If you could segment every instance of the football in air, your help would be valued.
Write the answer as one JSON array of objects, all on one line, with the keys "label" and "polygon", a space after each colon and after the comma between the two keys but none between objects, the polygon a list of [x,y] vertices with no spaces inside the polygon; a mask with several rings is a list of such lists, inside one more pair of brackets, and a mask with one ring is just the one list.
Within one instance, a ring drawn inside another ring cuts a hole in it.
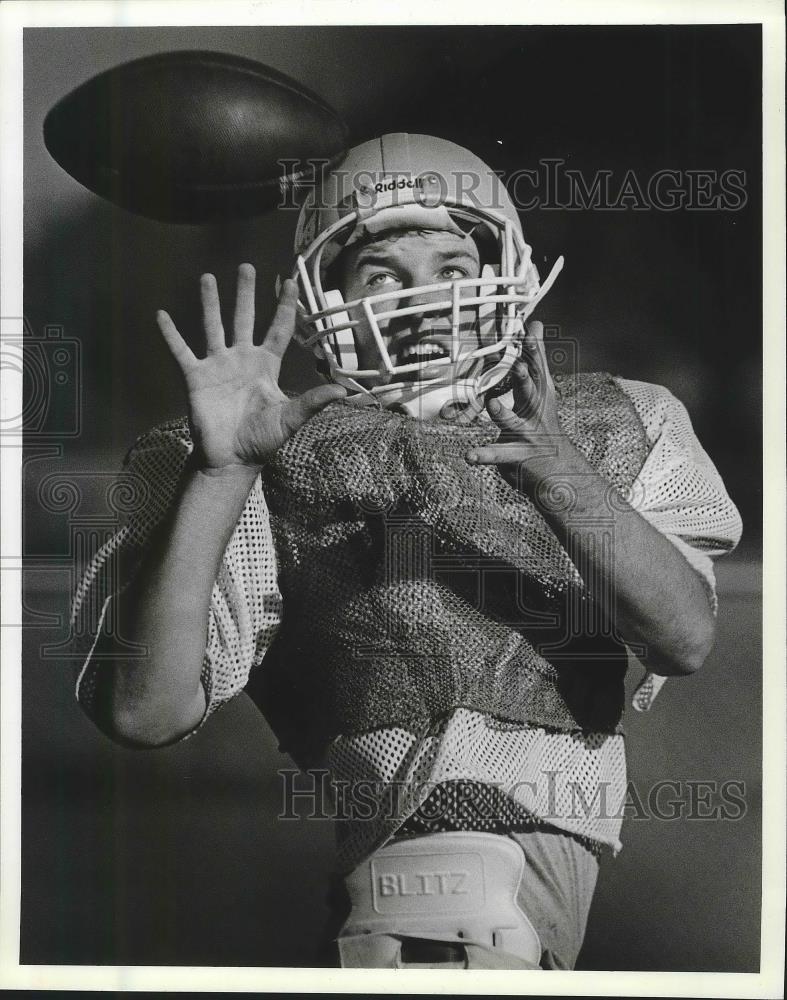
[{"label": "football in air", "polygon": [[88,189],[125,209],[160,221],[197,224],[255,215],[279,204],[284,189],[308,182],[323,166],[337,162],[347,149],[347,127],[337,113],[321,98],[283,73],[250,59],[207,51],[178,51],[153,55],[115,67],[87,81],[57,103],[49,112],[44,123],[44,141],[49,152],[62,168]]}]

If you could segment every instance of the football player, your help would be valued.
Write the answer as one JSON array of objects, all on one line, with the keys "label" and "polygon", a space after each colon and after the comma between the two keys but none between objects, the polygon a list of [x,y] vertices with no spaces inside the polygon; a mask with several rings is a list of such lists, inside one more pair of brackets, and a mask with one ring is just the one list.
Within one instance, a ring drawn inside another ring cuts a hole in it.
[{"label": "football player", "polygon": [[[98,554],[76,596],[75,615],[96,604],[102,610],[90,643],[111,658],[87,657],[77,680],[80,703],[111,737],[129,745],[160,746],[192,735],[210,714],[245,687],[260,705],[284,748],[303,769],[328,766],[340,796],[331,940],[345,967],[572,968],[577,959],[603,851],[617,852],[626,782],[621,716],[629,649],[649,667],[634,704],[646,710],[665,677],[696,672],[712,646],[716,609],[712,559],[736,545],[741,521],[679,401],[664,388],[600,373],[550,373],[541,323],[530,318],[560,270],[562,258],[542,283],[514,207],[494,170],[457,144],[429,136],[394,134],[356,146],[307,198],[298,221],[293,272],[282,284],[276,316],[259,344],[254,341],[254,268],[240,266],[231,332],[224,329],[215,278],[201,277],[206,355],[194,355],[165,311],[158,314],[159,327],[184,376],[190,414],[141,437],[126,466],[145,480],[149,501]],[[314,353],[325,384],[293,398],[278,387],[280,362],[293,334]],[[117,635],[149,647],[147,660],[124,657],[106,623],[112,605]]]}]

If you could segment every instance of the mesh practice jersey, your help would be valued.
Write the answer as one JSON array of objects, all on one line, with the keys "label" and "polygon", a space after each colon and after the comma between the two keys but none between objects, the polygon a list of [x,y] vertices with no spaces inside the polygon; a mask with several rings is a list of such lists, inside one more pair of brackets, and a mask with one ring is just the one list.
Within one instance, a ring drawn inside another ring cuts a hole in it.
[{"label": "mesh practice jersey", "polygon": [[[617,851],[627,781],[623,736],[602,734],[564,734],[504,721],[460,707],[424,735],[393,727],[334,739],[326,756],[333,780],[346,787],[396,790],[396,808],[376,808],[373,816],[337,822],[338,864],[347,871],[390,838],[437,788],[467,782],[497,787],[516,815],[543,822]],[[696,438],[684,406],[664,387],[617,378],[642,420],[650,450],[628,498],[632,506],[679,549],[702,579],[714,614],[717,608],[713,559],[733,549],[741,534],[741,520],[714,466]],[[212,593],[201,678],[207,703],[203,720],[245,688],[251,672],[260,668],[281,620],[282,600],[277,584],[276,556],[264,493],[258,476],[225,552]],[[95,677],[102,664],[91,657],[111,600],[133,577],[153,533],[172,503],[191,445],[182,419],[159,427],[140,438],[125,460],[125,473],[140,477],[144,500],[123,527],[96,553],[75,593],[73,612],[74,634],[84,643],[85,659],[77,678],[77,698],[89,716],[94,714]],[[638,711],[648,710],[665,679],[647,672],[634,695],[633,704]]]}]

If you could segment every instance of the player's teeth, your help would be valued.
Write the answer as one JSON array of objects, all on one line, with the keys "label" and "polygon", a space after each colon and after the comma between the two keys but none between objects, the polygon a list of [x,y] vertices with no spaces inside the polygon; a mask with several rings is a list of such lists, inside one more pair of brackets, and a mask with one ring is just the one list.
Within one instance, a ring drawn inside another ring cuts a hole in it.
[{"label": "player's teeth", "polygon": [[406,346],[402,353],[402,359],[405,360],[414,356],[426,357],[429,356],[445,356],[445,350],[437,344],[423,343]]}]

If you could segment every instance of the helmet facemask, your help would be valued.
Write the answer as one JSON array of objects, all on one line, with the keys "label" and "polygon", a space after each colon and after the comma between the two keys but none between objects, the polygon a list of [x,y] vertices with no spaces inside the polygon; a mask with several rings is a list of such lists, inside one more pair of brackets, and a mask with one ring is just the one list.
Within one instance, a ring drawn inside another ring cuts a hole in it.
[{"label": "helmet facemask", "polygon": [[[509,213],[443,198],[437,207],[423,207],[409,190],[397,197],[377,199],[373,211],[357,206],[316,236],[297,257],[293,275],[299,285],[298,340],[317,355],[320,372],[348,389],[350,401],[399,409],[422,418],[469,416],[482,409],[484,396],[499,386],[512,367],[525,334],[525,322],[563,267],[560,258],[542,285],[531,259],[532,252]],[[386,238],[390,231],[448,232],[474,240],[481,261],[480,274],[413,287],[386,289],[346,301],[336,279],[338,256],[360,238]],[[402,324],[427,328],[420,349],[415,332],[409,339],[407,356],[402,356],[388,333]],[[493,248],[491,253],[481,249],[485,244]]]}]

